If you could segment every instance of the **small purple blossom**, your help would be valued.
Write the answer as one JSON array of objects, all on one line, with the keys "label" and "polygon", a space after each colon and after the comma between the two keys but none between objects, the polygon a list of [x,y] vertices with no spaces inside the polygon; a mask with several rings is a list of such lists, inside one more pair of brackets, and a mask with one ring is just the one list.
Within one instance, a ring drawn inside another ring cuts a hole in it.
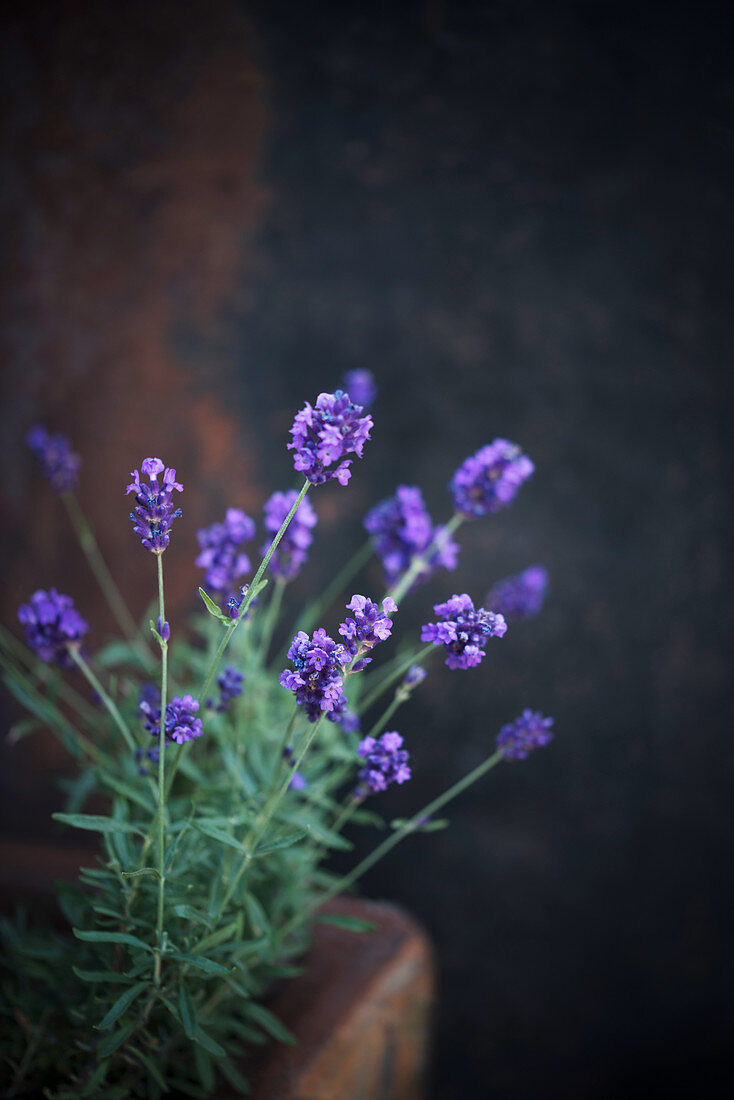
[{"label": "small purple blossom", "polygon": [[534,472],[534,465],[517,444],[498,438],[466,459],[454,474],[450,486],[457,512],[466,518],[472,518],[496,512],[511,503],[521,486]]},{"label": "small purple blossom", "polygon": [[427,675],[426,671],[421,665],[412,665],[408,670],[403,680],[403,686],[410,691],[424,681]]},{"label": "small purple blossom", "polygon": [[343,376],[344,389],[355,404],[367,408],[372,405],[377,395],[377,390],[373,373],[369,369],[359,368],[346,372]]},{"label": "small purple blossom", "polygon": [[318,628],[311,638],[302,630],[295,636],[288,651],[288,659],[294,664],[294,670],[286,669],[280,674],[279,681],[282,686],[295,693],[297,705],[305,707],[309,722],[316,722],[323,712],[328,713],[340,705],[343,694],[343,670],[350,656],[344,645],[334,641],[323,628]]},{"label": "small purple blossom", "polygon": [[207,708],[215,709],[217,713],[223,713],[227,710],[231,700],[242,695],[243,691],[244,675],[233,666],[229,665],[225,667],[224,671],[217,676],[217,685],[221,695],[215,707],[214,699],[207,699]]},{"label": "small purple blossom", "polygon": [[[301,772],[295,771],[292,775],[288,785],[289,789],[300,791],[304,789],[308,786],[308,782]],[[290,767],[293,759],[294,753],[292,746],[286,745],[283,751],[283,758]]]},{"label": "small purple blossom", "polygon": [[135,750],[135,759],[138,766],[138,773],[141,775],[147,775],[150,771],[142,762],[146,760],[153,764],[158,765],[160,758],[160,754],[158,746],[152,746],[146,750],[140,747]]},{"label": "small purple blossom", "polygon": [[547,593],[549,579],[547,570],[541,565],[534,565],[517,574],[506,577],[495,584],[487,594],[486,603],[510,619],[526,619],[536,616],[542,609]]},{"label": "small purple blossom", "polygon": [[89,628],[87,623],[76,610],[71,597],[59,593],[53,588],[47,591],[38,589],[30,598],[29,602],[20,606],[18,610],[18,619],[23,625],[26,640],[29,646],[42,660],[64,667],[71,667],[73,662],[69,652],[69,646],[79,644]]},{"label": "small purple blossom", "polygon": [[224,520],[197,531],[197,537],[201,550],[194,563],[205,571],[205,584],[212,594],[224,604],[234,596],[242,578],[250,572],[251,566],[250,559],[241,547],[255,537],[255,522],[241,509],[228,508]]},{"label": "small purple blossom", "polygon": [[[307,558],[307,551],[313,539],[311,531],[317,523],[316,513],[308,500],[303,499],[271,558],[269,567],[274,576],[289,580],[293,579]],[[266,503],[264,509],[265,516],[264,525],[266,529],[276,535],[298,496],[297,490],[290,490],[286,492],[275,492]],[[273,537],[262,547],[261,554],[266,555],[272,544]]]},{"label": "small purple blossom", "polygon": [[400,485],[396,490],[395,494],[379,503],[365,517],[364,526],[371,535],[374,547],[382,561],[387,585],[394,585],[408,569],[417,555],[424,555],[435,539],[436,544],[414,584],[422,583],[440,568],[452,570],[456,567],[459,545],[445,533],[442,525],[434,526],[425,505],[421,491],[419,487]]},{"label": "small purple blossom", "polygon": [[357,750],[360,757],[364,758],[365,766],[357,773],[360,782],[355,792],[356,798],[364,798],[368,793],[384,791],[392,782],[402,784],[411,778],[411,770],[408,764],[409,756],[408,752],[402,748],[403,740],[401,735],[394,731],[383,733],[380,738],[367,737],[360,742]]},{"label": "small purple blossom", "polygon": [[[199,708],[199,702],[188,693],[182,697],[175,696],[166,705],[165,728],[165,743],[175,742],[179,745],[202,736],[203,732],[202,721],[195,715]],[[139,705],[145,728],[152,736],[159,737],[161,718],[161,705],[156,707],[146,700],[142,700]]]},{"label": "small purple blossom", "polygon": [[[174,508],[173,491],[182,492],[184,487],[176,481],[176,469],[165,467],[160,458],[145,458],[141,464],[142,476],[149,478],[147,483],[141,480],[141,474],[137,469],[131,472],[132,482],[126,487],[126,493],[135,493],[136,505],[130,516],[135,533],[139,536],[144,547],[155,554],[161,554],[169,544],[171,527],[174,519],[180,517],[182,513],[180,508]],[[159,474],[164,475],[159,483]]]},{"label": "small purple blossom", "polygon": [[353,617],[349,617],[339,625],[339,632],[345,640],[345,645],[352,659],[361,658],[351,667],[354,672],[366,666],[372,660],[362,656],[374,647],[378,642],[386,640],[391,634],[393,624],[388,614],[397,612],[398,608],[394,600],[388,596],[382,601],[382,608],[365,596],[354,594],[346,607],[353,612]]},{"label": "small purple blossom", "polygon": [[79,456],[72,452],[69,440],[61,434],[51,435],[42,425],[36,425],[29,430],[26,436],[26,443],[40,464],[43,473],[54,492],[61,494],[75,490],[81,460]]},{"label": "small purple blossom", "polygon": [[512,722],[502,727],[496,739],[497,749],[502,752],[505,758],[509,760],[525,759],[530,752],[549,743],[553,736],[551,729],[554,723],[554,719],[544,717],[541,712],[534,712],[526,708],[521,715]]},{"label": "small purple blossom", "polygon": [[364,444],[370,437],[370,431],[373,425],[372,417],[365,413],[361,406],[353,403],[344,391],[338,390],[331,394],[321,392],[313,408],[308,402],[297,414],[291,432],[293,439],[287,446],[295,450],[294,468],[303,474],[313,484],[320,484],[335,479],[342,485],[346,485],[351,475],[350,466],[352,460],[344,457],[349,454],[354,454],[361,458]]},{"label": "small purple blossom", "polygon": [[170,640],[171,633],[170,624],[166,621],[162,622],[159,615],[157,621],[156,630],[163,642],[166,643]]},{"label": "small purple blossom", "polygon": [[445,664],[452,669],[465,669],[479,665],[486,653],[483,647],[487,638],[504,636],[508,627],[503,616],[483,608],[475,609],[471,598],[466,594],[452,596],[446,603],[434,605],[434,612],[441,621],[422,625],[421,641],[444,646],[447,653]]}]

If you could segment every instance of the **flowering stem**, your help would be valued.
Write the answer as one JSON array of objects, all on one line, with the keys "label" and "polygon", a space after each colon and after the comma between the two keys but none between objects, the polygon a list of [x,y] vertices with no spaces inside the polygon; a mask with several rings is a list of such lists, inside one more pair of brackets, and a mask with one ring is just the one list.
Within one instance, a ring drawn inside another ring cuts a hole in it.
[{"label": "flowering stem", "polygon": [[151,656],[147,646],[140,640],[138,629],[112,576],[100,551],[91,526],[84,514],[74,493],[65,491],[61,496],[80,545],[111,611],[121,629],[137,652],[146,667],[150,666]]},{"label": "flowering stem", "polygon": [[407,836],[416,831],[422,821],[430,817],[479,779],[503,759],[503,751],[496,751],[460,780],[414,815],[359,863],[354,869],[331,886],[306,911],[285,925],[280,934],[282,938],[295,928],[304,918],[331,898],[347,890],[365,873]]},{"label": "flowering stem", "polygon": [[310,487],[311,483],[306,480],[288,514],[282,524],[266,554],[262,560],[245,596],[239,610],[238,616],[227,629],[213,658],[199,696],[200,701],[205,700],[216,671],[233,633],[239,623],[246,613],[257,589],[257,586],[265,571],[273,554]]},{"label": "flowering stem", "polygon": [[[158,787],[158,868],[159,872],[157,922],[157,945],[155,953],[154,978],[156,986],[160,986],[165,887],[165,769],[167,685],[167,641],[160,637],[161,659],[161,712],[159,736]],[[162,636],[164,630],[165,616],[162,551],[156,554],[158,571],[159,620],[158,628]]]},{"label": "flowering stem", "polygon": [[398,582],[387,593],[398,603],[409,590],[424,568],[428,565],[433,554],[440,546],[442,542],[451,536],[464,521],[464,517],[456,512],[445,525],[439,529],[429,546],[419,555],[414,557],[408,570]]},{"label": "flowering stem", "polygon": [[122,717],[115,703],[107,693],[94,673],[81,655],[77,646],[69,645],[68,651],[74,661],[93,689],[100,697],[122,735],[130,751],[134,753],[136,749],[135,742],[129,728]]},{"label": "flowering stem", "polygon": [[294,634],[301,630],[310,631],[311,627],[318,621],[324,611],[329,610],[334,602],[347,585],[357,574],[367,562],[373,554],[373,545],[369,538],[356,552],[336,576],[323,593],[304,613],[298,620],[294,629]]},{"label": "flowering stem", "polygon": [[358,712],[360,715],[369,709],[378,698],[414,664],[418,664],[425,660],[436,647],[431,643],[414,653],[399,664],[394,671],[382,680],[375,688],[360,704]]},{"label": "flowering stem", "polygon": [[398,688],[395,693],[394,698],[386,709],[370,730],[367,736],[375,738],[380,734],[399,706],[409,698],[409,692]]}]

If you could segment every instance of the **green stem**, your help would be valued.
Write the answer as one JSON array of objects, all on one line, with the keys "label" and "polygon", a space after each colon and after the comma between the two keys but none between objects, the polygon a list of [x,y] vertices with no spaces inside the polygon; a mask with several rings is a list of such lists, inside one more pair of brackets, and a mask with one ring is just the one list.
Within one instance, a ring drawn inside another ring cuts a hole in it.
[{"label": "green stem", "polygon": [[310,631],[324,612],[328,611],[349,582],[354,578],[368,561],[374,552],[372,543],[369,538],[355,553],[327,587],[323,593],[299,619],[294,629],[294,634],[301,630]]},{"label": "green stem", "polygon": [[274,552],[302,501],[308,492],[311,483],[306,479],[294,503],[274,539],[266,554],[263,558],[244,598],[237,617],[227,629],[211,663],[199,696],[199,700],[205,700],[221,659],[237,626],[247,612],[262,577]]},{"label": "green stem", "polygon": [[[168,646],[166,640],[160,640],[161,658],[161,712],[159,736],[158,799],[158,868],[159,872],[157,922],[157,945],[155,953],[154,978],[156,986],[160,986],[161,974],[161,959],[162,955],[165,887],[165,800],[166,794],[165,777],[166,719],[167,695],[167,656]],[[160,632],[164,630],[165,614],[162,553],[157,553],[159,613],[158,627]]]},{"label": "green stem", "polygon": [[409,692],[398,689],[392,701],[370,730],[367,736],[375,738],[380,734],[385,727],[392,716],[401,704],[409,698]]},{"label": "green stem", "polygon": [[408,570],[398,582],[387,593],[398,603],[409,590],[422,571],[430,562],[431,558],[440,545],[455,532],[464,521],[464,517],[455,513],[447,523],[438,531],[430,544],[422,554],[414,557]]},{"label": "green stem", "polygon": [[84,659],[76,646],[72,645],[67,648],[72,658],[94,690],[99,695],[124,739],[130,751],[134,753],[137,747],[129,728],[122,717],[116,705]]},{"label": "green stem", "polygon": [[121,629],[148,668],[151,663],[151,655],[148,649],[140,639],[138,629],[110,572],[100,551],[91,526],[85,516],[73,492],[62,493],[62,498],[77,538],[111,611]]},{"label": "green stem", "polygon": [[281,940],[285,937],[316,909],[322,906],[327,900],[347,890],[381,859],[408,835],[415,832],[422,820],[430,817],[479,779],[503,759],[503,752],[496,751],[460,780],[414,815],[359,863],[354,869],[331,886],[297,917],[286,923],[279,933]]},{"label": "green stem", "polygon": [[403,661],[369,693],[365,699],[360,702],[358,711],[360,715],[367,711],[380,696],[414,664],[421,664],[436,647],[431,643],[413,653]]}]

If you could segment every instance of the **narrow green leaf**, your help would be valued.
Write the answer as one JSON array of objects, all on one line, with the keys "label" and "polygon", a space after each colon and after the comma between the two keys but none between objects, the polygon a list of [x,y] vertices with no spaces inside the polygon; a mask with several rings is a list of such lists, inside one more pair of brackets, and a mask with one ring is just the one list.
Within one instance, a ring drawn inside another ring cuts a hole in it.
[{"label": "narrow green leaf", "polygon": [[107,1061],[103,1059],[96,1067],[92,1075],[80,1095],[82,1097],[92,1097],[98,1094],[98,1089],[103,1083],[107,1073],[108,1065]]},{"label": "narrow green leaf", "polygon": [[260,857],[273,851],[289,847],[303,838],[310,832],[310,828],[305,828],[281,838],[275,841],[260,847],[253,852],[253,858]]},{"label": "narrow green leaf", "polygon": [[295,1045],[296,1041],[291,1032],[264,1006],[253,1000],[246,1000],[240,1006],[241,1013],[257,1023],[273,1037],[289,1045]]},{"label": "narrow green leaf", "polygon": [[250,923],[253,933],[257,936],[261,934],[271,935],[271,925],[267,915],[261,904],[253,894],[245,894],[244,904]]},{"label": "narrow green leaf", "polygon": [[213,1091],[215,1083],[215,1077],[211,1061],[208,1055],[201,1045],[197,1043],[194,1047],[194,1055],[196,1068],[202,1084],[208,1096]]},{"label": "narrow green leaf", "polygon": [[223,1075],[234,1089],[241,1095],[247,1096],[251,1094],[251,1089],[247,1081],[232,1062],[228,1059],[224,1059],[219,1063],[219,1068]]},{"label": "narrow green leaf", "polygon": [[199,832],[219,842],[236,850],[242,854],[248,855],[247,849],[237,840],[234,837],[215,826],[210,825],[204,820],[196,820],[192,822],[192,827]]},{"label": "narrow green leaf", "polygon": [[125,1012],[136,999],[150,984],[146,981],[141,981],[132,987],[124,991],[105,1016],[100,1024],[95,1026],[95,1030],[109,1030],[120,1016]]},{"label": "narrow green leaf", "polygon": [[87,942],[106,943],[119,943],[147,951],[153,954],[153,948],[141,940],[136,937],[126,933],[81,930],[73,927],[72,932],[77,939]]},{"label": "narrow green leaf", "polygon": [[202,587],[199,587],[199,593],[210,615],[227,627],[231,626],[231,619],[223,613],[217,605],[205,591]]},{"label": "narrow green leaf", "polygon": [[126,975],[117,973],[113,971],[92,971],[84,970],[75,966],[71,966],[74,972],[81,980],[92,983],[114,984],[112,983],[130,984],[131,979]]},{"label": "narrow green leaf", "polygon": [[55,813],[51,817],[60,823],[86,830],[97,831],[105,833],[135,833],[141,837],[145,835],[142,829],[135,825],[128,823],[116,821],[108,817],[98,815]]},{"label": "narrow green leaf", "polygon": [[163,1092],[168,1093],[170,1090],[155,1063],[154,1059],[148,1056],[138,1049],[135,1049],[135,1056],[139,1059],[155,1082],[160,1087]]},{"label": "narrow green leaf", "polygon": [[227,976],[231,973],[229,969],[210,959],[203,956],[178,953],[171,953],[168,957],[185,963],[203,972],[212,975]]},{"label": "narrow green leaf", "polygon": [[237,918],[224,927],[210,934],[195,944],[193,950],[198,954],[204,954],[212,948],[217,946],[235,937],[239,934],[241,939],[242,925],[242,918],[240,913]]},{"label": "narrow green leaf", "polygon": [[186,984],[182,981],[179,988],[179,1009],[185,1033],[188,1039],[194,1039],[197,1031],[197,1020],[196,1009],[188,988]]},{"label": "narrow green leaf", "polygon": [[338,914],[321,914],[315,919],[320,923],[355,932],[373,932],[377,930],[377,925],[371,922],[349,916]]},{"label": "narrow green leaf", "polygon": [[108,1057],[126,1041],[138,1025],[138,1021],[132,1020],[104,1038],[97,1048],[97,1056],[103,1058]]},{"label": "narrow green leaf", "polygon": [[208,915],[200,913],[191,906],[184,904],[178,904],[173,907],[172,913],[180,918],[198,922],[208,928],[212,927]]},{"label": "narrow green leaf", "polygon": [[227,1053],[223,1047],[210,1036],[199,1026],[197,1026],[195,1038],[198,1043],[209,1053],[217,1058],[223,1058],[227,1056]]}]

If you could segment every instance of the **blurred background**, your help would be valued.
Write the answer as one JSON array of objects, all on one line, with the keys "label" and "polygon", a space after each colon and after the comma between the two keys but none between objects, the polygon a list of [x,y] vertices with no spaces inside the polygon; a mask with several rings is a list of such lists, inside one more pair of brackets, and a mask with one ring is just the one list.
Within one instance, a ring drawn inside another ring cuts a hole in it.
[{"label": "blurred background", "polygon": [[[733,91],[725,6],[463,0],[360,4],[142,2],[14,4],[1,41],[6,134],[1,203],[6,240],[2,308],[2,621],[14,625],[17,604],[40,585],[72,592],[100,642],[111,627],[65,521],[22,442],[36,420],[71,436],[84,461],[80,498],[136,615],[151,597],[150,561],[132,544],[123,486],[143,455],[161,454],[186,482],[185,511],[166,559],[177,614],[193,606],[195,531],[234,504],[256,514],[270,492],[295,482],[285,445],[294,411],[356,366],[372,369],[378,385],[373,438],[347,489],[332,485],[313,495],[320,522],[312,561],[290,594],[293,612],[361,544],[363,513],[400,483],[420,485],[436,522],[449,516],[448,479],[464,457],[498,435],[520,442],[538,469],[511,509],[463,528],[457,574],[439,576],[400,608],[400,630],[416,630],[436,600],[467,590],[479,601],[494,580],[539,561],[549,568],[552,589],[542,616],[513,628],[477,671],[435,670],[399,718],[414,763],[414,781],[380,799],[388,817],[412,811],[485,757],[499,727],[529,705],[556,717],[554,743],[522,764],[504,765],[450,808],[451,830],[407,842],[365,878],[364,892],[409,907],[428,927],[438,950],[441,989],[434,1060],[434,1096],[516,1098],[718,1095],[734,1027],[731,888],[732,788],[730,633],[732,524],[729,512]],[[61,798],[55,778],[68,764],[53,740],[39,736],[2,749],[0,827],[6,836],[61,839],[48,820]],[[382,591],[375,565],[362,577],[362,590]],[[5,729],[16,713],[4,697]]]}]

